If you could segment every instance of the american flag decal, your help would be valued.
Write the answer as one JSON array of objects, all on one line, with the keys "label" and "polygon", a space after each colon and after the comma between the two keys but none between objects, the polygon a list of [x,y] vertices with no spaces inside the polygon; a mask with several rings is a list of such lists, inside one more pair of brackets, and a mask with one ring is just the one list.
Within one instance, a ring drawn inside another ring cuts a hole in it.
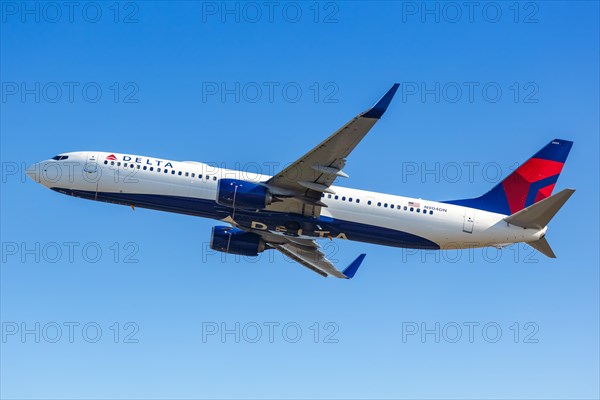
[{"label": "american flag decal", "polygon": [[409,201],[408,204],[409,207],[413,207],[420,208],[420,204],[419,202],[415,202]]}]

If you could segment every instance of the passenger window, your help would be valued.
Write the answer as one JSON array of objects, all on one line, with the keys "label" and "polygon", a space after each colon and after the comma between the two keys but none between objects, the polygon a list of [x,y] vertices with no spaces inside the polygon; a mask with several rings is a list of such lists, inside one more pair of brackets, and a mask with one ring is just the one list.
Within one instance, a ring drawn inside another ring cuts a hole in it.
[{"label": "passenger window", "polygon": [[161,167],[157,168],[157,172],[161,173],[159,172],[161,172],[161,168],[159,168]]},{"label": "passenger window", "polygon": [[390,206],[391,209],[394,209],[394,205],[392,203]]},{"label": "passenger window", "polygon": [[433,214],[433,210],[430,210],[429,213],[431,216]]},{"label": "passenger window", "polygon": [[182,175],[182,171],[179,171],[178,174],[178,176],[181,176]]},{"label": "passenger window", "polygon": [[166,169],[164,169],[164,173],[167,174],[168,174],[168,170]]},{"label": "passenger window", "polygon": [[360,199],[356,199],[356,203],[360,203]]},{"label": "passenger window", "polygon": [[109,162],[105,160],[104,163],[104,165],[107,165],[108,163]]},{"label": "passenger window", "polygon": [[147,166],[145,166],[144,165],[143,170],[147,170]]},{"label": "passenger window", "polygon": [[191,176],[193,179],[195,177],[195,173],[192,173]]},{"label": "passenger window", "polygon": [[427,210],[423,209],[423,213],[426,214],[427,212]]},{"label": "passenger window", "polygon": [[335,200],[338,200],[339,198],[339,197],[337,194],[335,197]]},{"label": "passenger window", "polygon": [[414,210],[413,206],[412,208],[411,206],[410,211],[413,212]]},{"label": "passenger window", "polygon": [[378,206],[380,207],[382,204],[381,202],[378,202],[377,205]]},{"label": "passenger window", "polygon": [[187,173],[186,171],[185,176],[188,177],[189,175],[188,171]]},{"label": "passenger window", "polygon": [[153,171],[155,169],[152,167],[150,167],[150,171]]},{"label": "passenger window", "polygon": [[175,172],[175,170],[171,170],[171,174],[174,175],[175,175],[176,170]]},{"label": "passenger window", "polygon": [[349,202],[352,202],[353,201],[352,198],[349,198]]},{"label": "passenger window", "polygon": [[346,199],[346,198],[344,195],[342,198],[342,201],[345,201]]},{"label": "passenger window", "polygon": [[403,207],[404,211],[407,211],[407,206],[405,206]]},{"label": "passenger window", "polygon": [[216,181],[217,179],[217,177],[215,176],[213,176],[213,181]]},{"label": "passenger window", "polygon": [[138,163],[137,167],[138,171],[140,169],[140,165]]},{"label": "passenger window", "polygon": [[368,202],[368,205],[371,205],[372,203],[372,202],[370,199]]},{"label": "passenger window", "polygon": [[332,197],[331,193],[330,195],[329,193],[328,198],[331,199]]},{"label": "passenger window", "polygon": [[120,166],[121,164],[121,162],[117,162],[117,166]]}]

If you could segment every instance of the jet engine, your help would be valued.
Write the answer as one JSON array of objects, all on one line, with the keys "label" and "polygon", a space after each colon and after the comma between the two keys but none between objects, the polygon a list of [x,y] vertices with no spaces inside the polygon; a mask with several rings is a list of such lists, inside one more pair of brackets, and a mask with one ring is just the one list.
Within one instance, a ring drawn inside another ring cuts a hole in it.
[{"label": "jet engine", "polygon": [[218,204],[228,207],[246,209],[263,209],[273,202],[273,197],[266,187],[255,183],[242,180],[232,179],[220,179],[218,183],[217,196],[216,200]]},{"label": "jet engine", "polygon": [[212,232],[210,247],[211,249],[231,254],[236,254],[246,256],[256,256],[265,250],[265,242],[260,236],[254,233],[244,231],[240,229],[226,226],[214,226]]}]

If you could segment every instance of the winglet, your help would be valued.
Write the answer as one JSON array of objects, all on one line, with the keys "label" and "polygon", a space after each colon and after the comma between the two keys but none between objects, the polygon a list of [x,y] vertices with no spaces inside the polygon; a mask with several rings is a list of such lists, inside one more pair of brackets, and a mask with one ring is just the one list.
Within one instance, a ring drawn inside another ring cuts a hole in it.
[{"label": "winglet", "polygon": [[366,118],[370,118],[379,119],[384,114],[388,107],[391,101],[400,85],[397,83],[392,86],[392,87],[372,108],[361,115],[361,117]]},{"label": "winglet", "polygon": [[353,278],[364,259],[366,255],[367,254],[361,254],[346,268],[342,271],[343,275],[348,279],[352,279]]}]

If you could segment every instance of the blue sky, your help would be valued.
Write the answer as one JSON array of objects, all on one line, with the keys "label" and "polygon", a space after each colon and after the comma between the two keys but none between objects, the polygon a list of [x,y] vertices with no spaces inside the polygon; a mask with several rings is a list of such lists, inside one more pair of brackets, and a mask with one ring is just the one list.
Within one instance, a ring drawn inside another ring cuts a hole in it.
[{"label": "blue sky", "polygon": [[[1,2],[1,92],[2,224],[0,396],[12,398],[599,398],[599,189],[599,10],[596,2],[481,3],[471,11],[461,3],[373,2],[278,3],[271,9],[260,3],[183,2],[79,3],[72,10],[62,3]],[[478,196],[556,136],[576,142],[556,188],[576,187],[577,191],[551,224],[547,236],[559,258],[551,261],[521,245],[498,251],[427,253],[348,242],[329,243],[328,254],[342,266],[364,251],[368,255],[354,281],[323,279],[273,253],[251,261],[213,253],[206,249],[214,221],[73,199],[50,191],[24,178],[23,166],[66,151],[101,150],[216,163],[229,167],[275,169],[297,158],[358,113],[373,104],[395,81],[402,86],[386,115],[348,159],[346,186],[440,200]]]}]

